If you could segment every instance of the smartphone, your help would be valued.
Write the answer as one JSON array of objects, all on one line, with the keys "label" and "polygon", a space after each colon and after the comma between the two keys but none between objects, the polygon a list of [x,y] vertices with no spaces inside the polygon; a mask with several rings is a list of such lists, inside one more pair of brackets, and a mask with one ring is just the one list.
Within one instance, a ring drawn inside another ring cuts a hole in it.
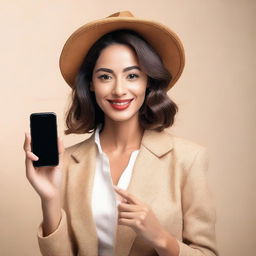
[{"label": "smartphone", "polygon": [[43,112],[41,113],[31,113],[30,117],[31,145],[32,151],[35,155],[39,157],[39,161],[33,161],[34,167],[49,166],[55,166],[59,164],[58,144],[57,127],[57,120],[55,112]]}]

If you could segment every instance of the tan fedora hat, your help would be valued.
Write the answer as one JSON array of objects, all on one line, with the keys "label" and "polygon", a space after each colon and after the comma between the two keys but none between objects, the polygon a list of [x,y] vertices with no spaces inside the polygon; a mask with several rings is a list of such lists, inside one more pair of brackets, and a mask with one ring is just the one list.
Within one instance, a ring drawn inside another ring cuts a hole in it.
[{"label": "tan fedora hat", "polygon": [[60,58],[60,70],[66,82],[72,87],[74,87],[75,78],[84,59],[87,53],[91,47],[100,37],[109,32],[120,29],[128,29],[133,30],[140,34],[158,53],[162,59],[165,66],[172,75],[172,79],[167,88],[168,90],[173,86],[180,76],[183,70],[185,61],[184,50],[181,42],[177,35],[170,29],[166,26],[157,22],[138,18],[133,16],[131,12],[127,11],[115,13],[105,18],[88,23],[76,30],[67,40],[62,50]]}]

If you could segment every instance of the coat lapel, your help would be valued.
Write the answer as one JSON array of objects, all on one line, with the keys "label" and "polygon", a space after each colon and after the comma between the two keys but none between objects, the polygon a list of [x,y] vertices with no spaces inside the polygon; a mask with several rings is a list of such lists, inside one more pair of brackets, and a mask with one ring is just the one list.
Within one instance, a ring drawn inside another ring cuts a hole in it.
[{"label": "coat lapel", "polygon": [[[71,223],[74,228],[74,232],[76,233],[77,241],[80,246],[79,251],[79,255],[83,255],[98,256],[98,242],[95,223],[93,219],[91,204],[91,200],[94,176],[95,172],[95,168],[96,156],[97,150],[94,141],[94,134],[89,139],[81,143],[79,147],[71,154],[74,160],[72,166],[70,166],[69,178],[69,182],[70,186],[68,189],[68,194],[70,197],[68,198],[70,207]],[[82,186],[78,184],[83,184]]]},{"label": "coat lapel", "polygon": [[[171,150],[173,146],[172,143],[171,135],[164,131],[159,133],[155,131],[145,130],[142,140],[140,151],[138,155],[135,163],[131,179],[127,191],[137,197],[143,202],[150,205],[156,195],[156,191],[152,190],[155,182],[158,178],[159,172],[158,174],[157,169],[164,163],[160,163],[163,156]],[[121,225],[117,225],[117,230],[115,250],[115,256],[128,256],[131,249],[134,241],[137,235],[132,228]]]}]

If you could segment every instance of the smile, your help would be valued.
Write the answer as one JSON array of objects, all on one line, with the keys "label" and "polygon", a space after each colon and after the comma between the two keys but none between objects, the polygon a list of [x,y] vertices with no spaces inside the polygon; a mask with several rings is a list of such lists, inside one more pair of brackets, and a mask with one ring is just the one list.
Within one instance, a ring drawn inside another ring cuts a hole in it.
[{"label": "smile", "polygon": [[114,109],[119,110],[123,110],[129,107],[130,104],[133,99],[130,99],[126,100],[107,100],[111,103],[110,104]]}]

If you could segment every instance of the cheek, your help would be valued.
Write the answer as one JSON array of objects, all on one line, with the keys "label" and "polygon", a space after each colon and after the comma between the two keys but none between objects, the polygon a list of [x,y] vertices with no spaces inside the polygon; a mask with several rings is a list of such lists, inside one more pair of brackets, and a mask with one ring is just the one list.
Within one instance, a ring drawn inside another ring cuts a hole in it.
[{"label": "cheek", "polygon": [[146,90],[146,86],[143,85],[142,87],[141,85],[136,87],[135,86],[134,93],[139,97],[145,97]]},{"label": "cheek", "polygon": [[100,99],[104,97],[106,95],[107,91],[104,87],[105,86],[99,86],[101,87],[97,86],[94,86],[94,91],[96,98]]}]

